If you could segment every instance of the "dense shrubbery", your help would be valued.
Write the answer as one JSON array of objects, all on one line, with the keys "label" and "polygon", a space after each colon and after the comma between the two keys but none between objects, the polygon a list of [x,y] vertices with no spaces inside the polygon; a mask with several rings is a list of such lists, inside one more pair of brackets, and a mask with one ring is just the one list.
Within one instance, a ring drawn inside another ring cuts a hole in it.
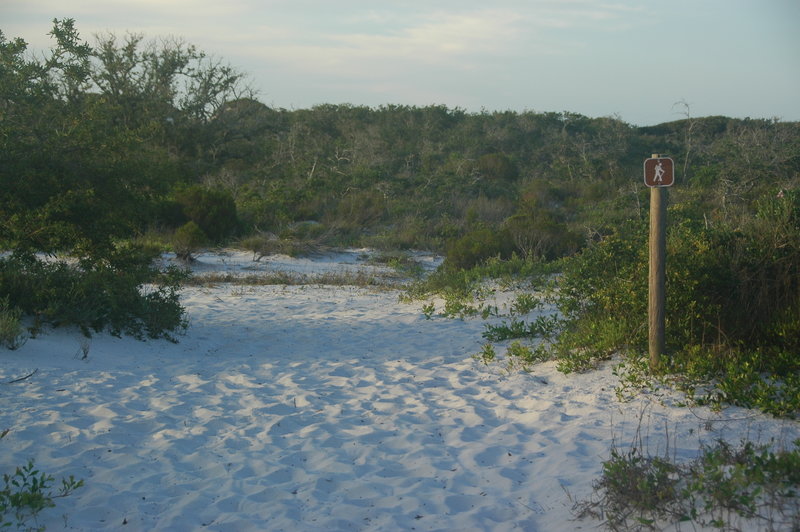
[{"label": "dense shrubbery", "polygon": [[194,220],[215,241],[230,235],[236,227],[235,205],[229,191],[181,185],[201,167],[185,155],[194,151],[199,132],[206,133],[210,117],[236,87],[241,76],[218,62],[210,62],[192,46],[173,40],[143,47],[141,36],[128,35],[123,42],[110,35],[99,36],[94,47],[82,41],[71,19],[53,21],[54,47],[39,58],[28,54],[23,39],[6,40],[0,32],[0,94],[3,110],[0,122],[0,251],[12,253],[0,258],[0,295],[8,306],[3,312],[8,329],[3,340],[8,343],[18,311],[33,319],[34,330],[43,323],[76,325],[86,332],[103,330],[140,337],[170,337],[184,326],[183,311],[176,296],[183,275],[176,271],[160,272],[152,266],[153,256],[127,244],[159,217],[165,224],[182,223],[182,215]]},{"label": "dense shrubbery", "polygon": [[[800,410],[800,361],[796,355],[800,346],[800,216],[800,195],[794,190],[777,194],[770,192],[755,202],[752,216],[738,216],[735,222],[722,220],[709,224],[686,217],[679,209],[672,209],[667,244],[667,350],[671,357],[665,371],[683,374],[682,384],[692,393],[695,383],[715,381],[718,389],[698,399],[733,402],[747,406],[756,406],[780,415],[796,415]],[[633,223],[592,245],[567,264],[559,283],[559,309],[564,313],[566,325],[556,347],[564,369],[583,369],[620,351],[636,358],[647,352],[647,237],[643,224]],[[631,362],[629,371],[638,371],[639,365]]]},{"label": "dense shrubbery", "polygon": [[182,208],[182,212],[193,226],[200,229],[208,241],[220,243],[234,234],[238,228],[238,220],[236,206],[230,192],[222,189],[210,189],[196,185],[179,190],[176,194],[176,201]]},{"label": "dense shrubbery", "polygon": [[582,247],[583,243],[581,237],[569,229],[566,223],[560,220],[551,212],[544,210],[536,210],[526,209],[505,220],[504,225],[507,236],[514,245],[517,252],[524,256],[539,260],[553,260],[570,255]]},{"label": "dense shrubbery", "polygon": [[471,268],[493,257],[504,259],[510,258],[514,250],[509,233],[505,230],[496,231],[486,228],[481,228],[468,233],[460,238],[450,242],[446,251],[445,269],[454,270]]},{"label": "dense shrubbery", "polygon": [[[800,348],[800,190],[765,187],[759,196],[720,217],[704,217],[692,202],[677,203],[670,209],[667,242],[667,361],[659,377],[680,386],[696,401],[718,404],[725,402],[755,407],[779,415],[797,416],[800,410],[800,361],[796,355]],[[435,292],[446,299],[445,315],[483,314],[486,309],[471,302],[480,295],[480,282],[509,275],[529,279],[546,271],[558,271],[553,296],[561,315],[560,322],[547,323],[546,332],[537,321],[528,323],[512,316],[512,321],[488,328],[485,337],[493,342],[519,338],[545,338],[562,371],[586,370],[620,353],[625,361],[618,370],[622,377],[621,396],[637,387],[658,384],[647,374],[648,222],[633,219],[592,240],[580,253],[549,265],[530,259],[499,260],[492,232],[476,232],[481,238],[466,238],[447,255],[457,259],[409,291],[409,297],[424,298]],[[426,314],[432,316],[436,309],[429,305]]]},{"label": "dense shrubbery", "polygon": [[[756,214],[735,227],[723,221],[707,225],[700,221],[684,218],[679,209],[672,209],[667,242],[667,325],[670,340],[669,351],[676,352],[688,345],[749,348],[769,346],[784,350],[797,349],[800,341],[800,299],[800,224],[791,217],[800,204],[800,194],[792,192],[780,197],[760,200]],[[565,346],[575,343],[592,347],[598,355],[611,349],[629,348],[641,350],[647,347],[647,331],[642,325],[647,312],[647,224],[635,222],[616,231],[598,243],[591,245],[572,261],[568,261],[560,283],[561,309],[573,324],[568,331],[580,340],[566,342]],[[608,334],[587,334],[587,324],[597,327],[602,322]],[[623,337],[614,336],[613,331],[626,331]]]},{"label": "dense shrubbery", "polygon": [[192,255],[204,246],[208,244],[209,240],[204,231],[194,221],[190,221],[175,230],[172,240],[172,246],[177,257],[182,260],[189,262],[193,260]]},{"label": "dense shrubbery", "polygon": [[0,298],[0,345],[4,346],[12,350],[18,348],[25,340],[24,329],[21,323],[22,310],[16,307],[12,307],[9,303],[9,297]]},{"label": "dense shrubbery", "polygon": [[141,255],[134,259],[129,254],[122,254],[114,260],[101,262],[81,261],[77,263],[60,260],[52,261],[29,255],[14,255],[0,260],[0,293],[6,294],[11,305],[35,319],[33,326],[34,333],[44,324],[78,326],[86,335],[106,329],[114,335],[128,334],[140,338],[163,338],[172,339],[186,326],[183,309],[178,299],[178,291],[185,276],[184,272],[173,268],[160,272],[151,265],[151,256]]}]

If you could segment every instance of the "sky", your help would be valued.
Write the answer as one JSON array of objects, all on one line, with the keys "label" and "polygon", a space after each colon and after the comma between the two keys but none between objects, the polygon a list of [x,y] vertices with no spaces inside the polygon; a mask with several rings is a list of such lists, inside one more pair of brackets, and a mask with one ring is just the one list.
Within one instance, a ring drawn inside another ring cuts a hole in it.
[{"label": "sky", "polygon": [[800,121],[800,0],[483,0],[65,0],[0,0],[0,29],[7,40],[18,37],[28,42],[30,51],[48,50],[53,19],[73,18],[82,37],[92,45],[97,34],[142,34],[147,41],[176,36],[245,73],[260,102],[276,108],[301,109],[321,104],[446,106],[471,112],[494,111],[572,112],[592,117],[613,116],[633,125],[646,126],[685,118],[718,115]]}]

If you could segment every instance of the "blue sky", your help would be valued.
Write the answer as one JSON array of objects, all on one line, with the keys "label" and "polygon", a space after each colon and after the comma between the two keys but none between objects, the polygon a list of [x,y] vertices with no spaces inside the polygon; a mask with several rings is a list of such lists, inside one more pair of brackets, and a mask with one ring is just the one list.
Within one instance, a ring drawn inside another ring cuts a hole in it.
[{"label": "blue sky", "polygon": [[247,73],[262,103],[294,110],[324,103],[429,105],[442,104],[471,111],[570,111],[594,117],[615,116],[634,125],[650,125],[683,118],[716,115],[800,121],[800,0],[606,0],[496,0],[492,2],[465,0],[335,0],[0,0],[0,27],[6,38],[21,37],[38,51],[48,46],[52,18],[74,18],[81,35],[91,43],[98,32],[142,33],[148,40],[175,35]]}]

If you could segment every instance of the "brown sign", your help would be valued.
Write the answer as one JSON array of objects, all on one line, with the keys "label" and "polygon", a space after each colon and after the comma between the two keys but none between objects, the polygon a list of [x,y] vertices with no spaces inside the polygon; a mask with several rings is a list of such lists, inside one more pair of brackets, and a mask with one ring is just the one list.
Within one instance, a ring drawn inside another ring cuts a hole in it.
[{"label": "brown sign", "polygon": [[668,157],[647,158],[644,163],[644,181],[646,186],[651,187],[668,187],[674,185],[674,163],[672,159]]}]

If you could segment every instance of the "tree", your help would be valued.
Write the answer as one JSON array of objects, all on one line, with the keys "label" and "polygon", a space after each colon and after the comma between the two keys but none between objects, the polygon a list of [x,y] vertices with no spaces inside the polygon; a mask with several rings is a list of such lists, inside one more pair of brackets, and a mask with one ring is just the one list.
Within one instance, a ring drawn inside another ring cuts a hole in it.
[{"label": "tree", "polygon": [[[184,324],[176,292],[180,286],[180,276],[158,271],[151,263],[152,256],[140,247],[124,243],[142,229],[174,184],[185,179],[189,167],[175,156],[175,147],[186,146],[189,132],[200,125],[240,87],[241,75],[177,40],[143,47],[141,37],[131,36],[120,46],[114,36],[100,37],[95,48],[82,41],[72,19],[55,20],[51,34],[56,44],[42,60],[26,57],[27,44],[21,39],[8,40],[0,34],[0,248],[13,250],[13,256],[0,259],[0,297],[9,296],[9,304],[50,323],[74,323],[85,330],[109,328],[112,332],[164,336]],[[41,254],[75,257],[77,268],[64,259],[51,264],[41,259]],[[153,293],[139,288],[154,281],[161,284]]]}]

